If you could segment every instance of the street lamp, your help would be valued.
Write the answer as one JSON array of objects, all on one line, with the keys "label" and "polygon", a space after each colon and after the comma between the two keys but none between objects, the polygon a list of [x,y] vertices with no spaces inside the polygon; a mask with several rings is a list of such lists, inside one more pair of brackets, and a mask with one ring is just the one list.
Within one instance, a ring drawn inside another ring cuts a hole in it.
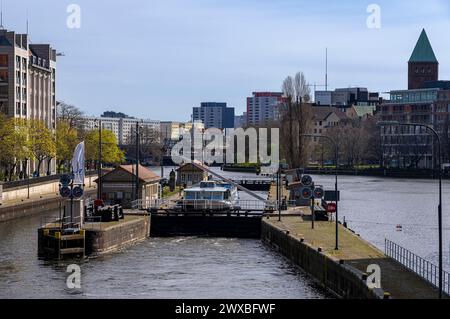
[{"label": "street lamp", "polygon": [[301,134],[302,137],[318,138],[322,138],[328,140],[334,146],[335,154],[335,190],[336,212],[335,233],[335,250],[339,250],[339,231],[338,210],[338,172],[339,150],[337,142],[333,139],[329,137],[324,135],[308,134]]},{"label": "street lamp", "polygon": [[98,167],[98,182],[97,199],[101,199],[102,197],[102,166],[102,120],[100,119],[95,121],[97,122],[98,120],[99,140],[98,148],[99,147]]},{"label": "street lamp", "polygon": [[442,233],[443,232],[442,227],[442,163],[441,140],[439,135],[435,129],[429,125],[417,123],[401,123],[397,121],[384,121],[376,123],[379,126],[397,126],[422,127],[431,132],[436,138],[438,142],[438,147],[439,175],[439,200],[438,211],[439,243],[439,266],[438,264],[439,272],[439,298],[442,299],[443,283],[443,271],[442,267],[443,263]]}]

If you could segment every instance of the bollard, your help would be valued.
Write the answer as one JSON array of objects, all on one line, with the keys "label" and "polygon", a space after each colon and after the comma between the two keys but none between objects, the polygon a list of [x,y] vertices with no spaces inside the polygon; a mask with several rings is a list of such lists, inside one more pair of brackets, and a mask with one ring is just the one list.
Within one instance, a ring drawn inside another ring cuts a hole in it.
[{"label": "bollard", "polygon": [[322,252],[322,248],[320,247],[318,247],[318,252]]},{"label": "bollard", "polygon": [[287,230],[286,233],[286,235],[289,235],[290,233],[291,232]]},{"label": "bollard", "polygon": [[302,237],[300,240],[301,243],[303,243],[305,239]]}]

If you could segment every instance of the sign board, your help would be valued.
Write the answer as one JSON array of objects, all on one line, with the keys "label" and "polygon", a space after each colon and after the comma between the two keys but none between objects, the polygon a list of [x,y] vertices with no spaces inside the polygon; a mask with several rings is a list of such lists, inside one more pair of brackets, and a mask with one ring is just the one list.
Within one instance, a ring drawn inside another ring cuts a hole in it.
[{"label": "sign board", "polygon": [[63,186],[67,186],[71,183],[72,179],[73,178],[69,175],[65,174],[66,175],[61,175],[60,180],[61,185]]},{"label": "sign board", "polygon": [[67,186],[62,186],[60,189],[60,195],[64,198],[70,197],[72,193],[71,189]]},{"label": "sign board", "polygon": [[[336,201],[335,191],[334,190],[330,191],[325,190],[324,200],[327,201]],[[338,191],[337,194],[337,201],[340,201],[340,191]]]},{"label": "sign board", "polygon": [[82,188],[79,186],[77,186],[73,188],[72,193],[73,197],[76,198],[80,198],[82,197],[84,192]]},{"label": "sign board", "polygon": [[307,187],[304,187],[301,191],[301,197],[306,200],[308,200],[312,198],[312,192],[311,188]]},{"label": "sign board", "polygon": [[314,193],[313,194],[315,199],[322,199],[324,195],[324,190],[320,187],[318,187],[314,189]]},{"label": "sign board", "polygon": [[311,186],[313,181],[311,176],[307,175],[303,175],[301,179],[301,181],[302,185],[307,186]]}]

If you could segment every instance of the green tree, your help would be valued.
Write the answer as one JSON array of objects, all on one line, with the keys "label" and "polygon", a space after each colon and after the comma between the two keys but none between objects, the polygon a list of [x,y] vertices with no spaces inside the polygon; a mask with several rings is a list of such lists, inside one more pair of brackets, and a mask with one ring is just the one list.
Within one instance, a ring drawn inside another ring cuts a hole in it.
[{"label": "green tree", "polygon": [[29,129],[30,149],[33,156],[38,162],[38,166],[36,170],[39,177],[40,168],[44,160],[52,158],[56,156],[56,146],[55,137],[51,130],[47,127],[43,121],[37,120],[29,120]]},{"label": "green tree", "polygon": [[9,178],[10,182],[13,178],[13,175],[18,165],[22,163],[24,172],[26,169],[26,164],[31,155],[30,152],[30,145],[29,132],[26,120],[20,119],[8,119],[2,115],[0,117],[0,163],[4,170],[4,176]]},{"label": "green tree", "polygon": [[[109,130],[102,130],[102,163],[115,164],[121,164],[124,160],[124,153],[120,149],[117,144],[117,140],[113,132]],[[86,133],[85,137],[86,151],[86,159],[92,163],[96,163],[98,161],[99,153],[99,132],[95,130]]]},{"label": "green tree", "polygon": [[70,123],[66,121],[59,121],[57,126],[56,133],[56,155],[59,171],[63,166],[66,170],[69,166],[69,163],[73,155],[73,152],[78,142],[78,134],[76,129],[70,125]]}]

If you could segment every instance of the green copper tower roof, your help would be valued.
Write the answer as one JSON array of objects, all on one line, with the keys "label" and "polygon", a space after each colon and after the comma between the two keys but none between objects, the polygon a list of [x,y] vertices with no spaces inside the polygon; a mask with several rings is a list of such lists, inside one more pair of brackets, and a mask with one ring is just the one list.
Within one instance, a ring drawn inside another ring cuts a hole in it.
[{"label": "green copper tower roof", "polygon": [[423,29],[418,41],[413,52],[409,61],[410,62],[438,62],[435,55],[427,35],[424,29]]}]

